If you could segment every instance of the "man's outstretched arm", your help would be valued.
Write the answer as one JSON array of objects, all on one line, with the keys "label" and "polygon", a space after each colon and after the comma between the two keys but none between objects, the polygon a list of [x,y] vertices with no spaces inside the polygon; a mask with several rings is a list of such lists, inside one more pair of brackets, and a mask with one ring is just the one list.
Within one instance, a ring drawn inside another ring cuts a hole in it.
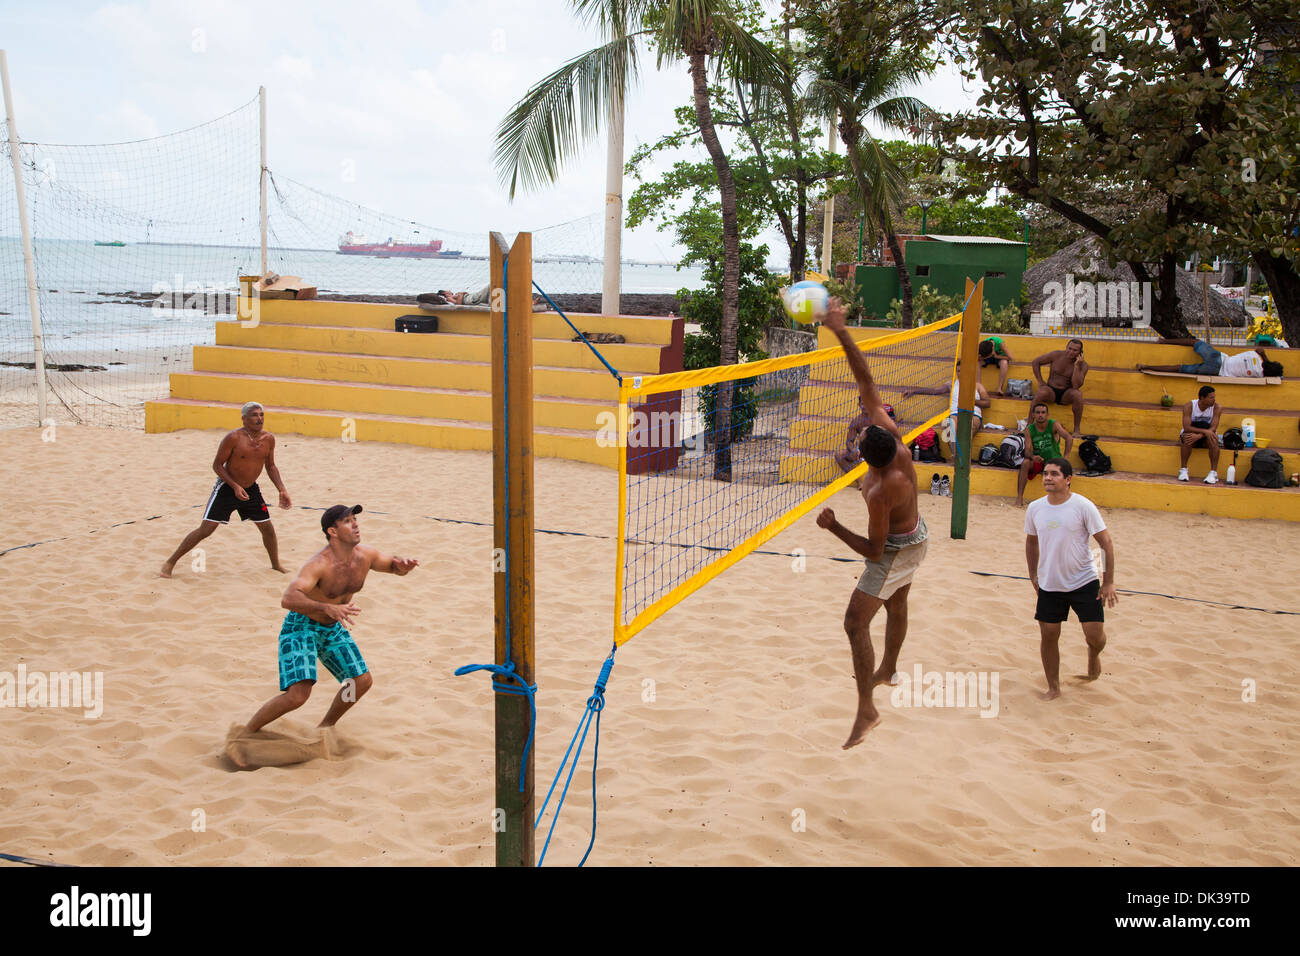
[{"label": "man's outstretched arm", "polygon": [[871,415],[873,424],[877,424],[901,439],[901,434],[896,425],[884,410],[864,355],[846,331],[844,309],[840,300],[834,296],[830,300],[823,324],[836,335],[845,353],[849,365],[858,384],[864,407]]}]

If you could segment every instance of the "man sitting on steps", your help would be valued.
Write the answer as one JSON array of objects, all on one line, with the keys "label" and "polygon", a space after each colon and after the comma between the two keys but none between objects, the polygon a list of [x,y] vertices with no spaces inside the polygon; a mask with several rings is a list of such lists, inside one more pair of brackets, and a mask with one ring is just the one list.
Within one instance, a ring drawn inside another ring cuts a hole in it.
[{"label": "man sitting on steps", "polygon": [[1217,468],[1220,450],[1217,431],[1223,407],[1217,403],[1215,390],[1212,386],[1206,385],[1200,388],[1197,399],[1187,402],[1182,409],[1182,429],[1180,433],[1180,469],[1177,477],[1179,481],[1189,482],[1188,462],[1193,448],[1203,447],[1207,449],[1211,468],[1203,482],[1207,484],[1218,483]]}]

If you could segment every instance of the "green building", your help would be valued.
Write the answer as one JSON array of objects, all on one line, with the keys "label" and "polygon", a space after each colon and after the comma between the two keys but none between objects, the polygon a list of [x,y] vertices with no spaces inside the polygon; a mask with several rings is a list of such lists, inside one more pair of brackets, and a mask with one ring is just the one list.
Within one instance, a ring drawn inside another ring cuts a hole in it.
[{"label": "green building", "polygon": [[[949,236],[931,235],[899,236],[914,292],[924,284],[945,295],[965,295],[965,279],[985,280],[985,302],[991,309],[1019,302],[1026,255],[1026,243],[985,236]],[[887,314],[892,300],[901,298],[898,273],[891,261],[884,265],[856,265],[855,279],[866,314],[882,318]]]}]

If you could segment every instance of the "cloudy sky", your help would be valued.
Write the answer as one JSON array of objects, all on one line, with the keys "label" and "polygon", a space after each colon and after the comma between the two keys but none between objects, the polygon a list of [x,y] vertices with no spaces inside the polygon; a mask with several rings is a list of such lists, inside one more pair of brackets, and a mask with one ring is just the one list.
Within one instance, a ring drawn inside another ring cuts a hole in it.
[{"label": "cloudy sky", "polygon": [[[26,142],[103,143],[145,138],[189,127],[245,104],[265,84],[269,99],[268,164],[279,175],[384,212],[462,233],[542,228],[602,211],[604,195],[604,143],[593,144],[553,188],[509,201],[496,180],[491,160],[496,126],[509,107],[537,80],[598,41],[597,34],[577,23],[566,0],[372,0],[256,3],[243,0],[145,0],[109,3],[50,0],[43,4],[0,0],[0,42],[7,51],[20,134]],[[690,83],[683,64],[658,74],[650,65],[628,105],[626,152],[672,129],[672,109],[690,101]],[[624,256],[657,260],[678,257],[668,237],[649,227],[624,235]],[[916,92],[937,108],[951,109],[974,101],[949,72]]]}]

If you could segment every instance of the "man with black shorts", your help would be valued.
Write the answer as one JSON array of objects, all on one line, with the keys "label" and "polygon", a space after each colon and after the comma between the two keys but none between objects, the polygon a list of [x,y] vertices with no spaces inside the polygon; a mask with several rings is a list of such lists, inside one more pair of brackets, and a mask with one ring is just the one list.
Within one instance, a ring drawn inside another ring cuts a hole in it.
[{"label": "man with black shorts", "polygon": [[[1031,363],[1032,372],[1039,386],[1030,403],[1031,416],[1034,403],[1043,402],[1071,406],[1073,410],[1073,428],[1071,433],[1076,440],[1080,437],[1081,420],[1085,402],[1082,389],[1089,367],[1083,356],[1083,342],[1076,338],[1068,341],[1066,349],[1048,352],[1034,359]],[[1045,381],[1040,371],[1043,365],[1049,365],[1049,376]]]},{"label": "man with black shorts", "polygon": [[258,402],[248,402],[241,409],[242,427],[223,438],[213,463],[213,469],[218,479],[208,498],[200,526],[189,534],[164,564],[160,572],[162,577],[170,578],[176,562],[221,525],[227,524],[232,513],[238,511],[241,521],[251,520],[261,533],[273,570],[285,573],[278,556],[278,542],[268,509],[256,482],[264,467],[279,493],[279,506],[285,510],[292,506],[274,459],[275,437],[264,429],[264,409]]},{"label": "man with black shorts", "polygon": [[363,506],[334,505],[325,511],[320,522],[328,544],[307,562],[282,596],[282,607],[288,611],[279,636],[279,683],[282,693],[264,703],[242,731],[241,737],[228,742],[227,752],[238,765],[247,765],[239,741],[281,716],[305,704],[317,679],[317,658],[342,685],[318,727],[332,727],[374,683],[368,667],[346,626],[361,610],[350,599],[362,588],[370,570],[403,576],[419,565],[416,559],[390,556],[361,543],[357,517]]},{"label": "man with black shorts", "polygon": [[[1058,642],[1062,624],[1072,609],[1082,626],[1088,649],[1088,680],[1095,680],[1102,674],[1099,656],[1106,644],[1103,607],[1113,607],[1118,603],[1114,582],[1114,552],[1111,537],[1095,504],[1070,490],[1072,467],[1067,459],[1057,458],[1047,462],[1042,475],[1046,496],[1030,503],[1025,516],[1026,555],[1030,579],[1037,594],[1036,618],[1040,626],[1040,652],[1048,687],[1044,700],[1060,697]],[[1103,577],[1099,582],[1089,546],[1089,538],[1094,536],[1104,555]]]}]

